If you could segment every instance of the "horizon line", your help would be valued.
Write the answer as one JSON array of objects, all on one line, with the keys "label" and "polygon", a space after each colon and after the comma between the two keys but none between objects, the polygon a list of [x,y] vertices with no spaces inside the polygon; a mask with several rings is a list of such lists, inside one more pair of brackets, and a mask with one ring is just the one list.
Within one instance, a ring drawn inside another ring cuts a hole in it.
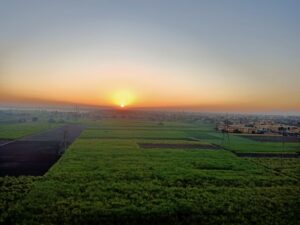
[{"label": "horizon line", "polygon": [[11,108],[22,109],[35,110],[43,108],[50,110],[65,109],[73,109],[77,108],[78,110],[91,109],[107,110],[126,111],[151,111],[188,112],[202,113],[239,114],[248,114],[255,115],[253,114],[262,115],[279,115],[300,116],[300,109],[292,110],[282,110],[278,109],[266,110],[240,110],[233,108],[229,108],[217,106],[209,106],[212,108],[206,108],[202,106],[128,106],[122,109],[116,105],[100,105],[79,103],[63,102],[59,101],[39,102],[3,102],[0,101],[0,110],[6,110]]}]

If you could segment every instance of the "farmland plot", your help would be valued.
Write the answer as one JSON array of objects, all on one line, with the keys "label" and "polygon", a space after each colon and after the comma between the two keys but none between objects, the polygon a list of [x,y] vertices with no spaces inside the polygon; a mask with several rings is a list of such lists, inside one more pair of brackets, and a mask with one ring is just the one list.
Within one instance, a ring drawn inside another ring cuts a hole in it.
[{"label": "farmland plot", "polygon": [[4,124],[0,124],[0,140],[12,140],[23,137],[39,132],[55,127],[56,125],[49,124],[45,122],[34,122],[30,123],[22,123]]},{"label": "farmland plot", "polygon": [[50,130],[20,139],[18,141],[14,141],[1,146],[0,147],[0,176],[11,175],[19,176],[20,175],[42,175],[58,160],[65,148],[73,142],[80,134],[83,128],[81,126],[71,125],[66,126]]},{"label": "farmland plot", "polygon": [[283,144],[279,142],[263,142],[252,140],[238,136],[239,135],[229,135],[229,140],[225,140],[227,141],[222,145],[227,149],[235,152],[244,153],[268,153],[266,152],[273,153],[295,153],[300,152],[300,143],[293,143],[291,142]]}]

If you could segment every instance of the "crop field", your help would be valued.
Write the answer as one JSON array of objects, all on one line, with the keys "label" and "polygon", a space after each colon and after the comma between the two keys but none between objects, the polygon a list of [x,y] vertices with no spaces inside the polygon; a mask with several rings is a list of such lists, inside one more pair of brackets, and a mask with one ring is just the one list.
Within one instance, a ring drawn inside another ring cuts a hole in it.
[{"label": "crop field", "polygon": [[18,123],[4,124],[0,124],[0,140],[11,140],[27,136],[44,130],[49,129],[57,125],[52,125],[45,122],[33,122],[31,123]]},{"label": "crop field", "polygon": [[[7,224],[215,224],[239,225],[244,224],[282,224],[298,225],[300,220],[300,158],[245,158],[236,156],[233,152],[256,153],[299,153],[299,143],[287,143],[283,148],[281,143],[256,141],[233,135],[229,135],[229,140],[223,138],[223,135],[214,131],[214,124],[204,123],[165,122],[161,123],[150,121],[117,119],[94,122],[88,121],[81,122],[87,127],[52,168],[43,177],[0,177],[0,204],[0,223]],[[219,146],[212,150],[211,146]]]},{"label": "crop field", "polygon": [[237,152],[251,152],[264,153],[268,152],[277,153],[295,153],[300,152],[300,142],[290,142],[282,144],[282,143],[275,141],[277,142],[263,142],[252,140],[236,135],[230,135],[229,140],[226,139],[226,141],[223,146],[227,149]]},{"label": "crop field", "polygon": [[4,144],[0,145],[0,176],[7,175],[11,175],[15,176],[22,175],[43,175],[59,158],[61,154],[67,147],[70,144],[78,137],[83,129],[83,127],[74,125],[67,125],[42,132],[14,141]]}]

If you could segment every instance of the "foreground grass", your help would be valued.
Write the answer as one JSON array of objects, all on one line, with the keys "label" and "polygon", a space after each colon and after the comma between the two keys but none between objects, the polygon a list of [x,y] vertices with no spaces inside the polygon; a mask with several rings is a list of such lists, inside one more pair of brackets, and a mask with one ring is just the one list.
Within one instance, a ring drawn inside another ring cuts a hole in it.
[{"label": "foreground grass", "polygon": [[10,219],[9,221],[8,218],[10,215],[10,209],[14,208],[14,207],[18,202],[18,200],[23,199],[30,190],[31,189],[34,182],[35,181],[39,179],[39,177],[26,176],[23,176],[19,177],[0,177],[0,224],[5,224],[10,223]]},{"label": "foreground grass", "polygon": [[259,163],[259,164],[278,172],[282,174],[286,174],[288,176],[294,177],[300,180],[300,159],[290,158],[289,160],[288,158],[284,159],[264,158],[260,158],[258,159],[251,159],[255,161],[253,162]]}]

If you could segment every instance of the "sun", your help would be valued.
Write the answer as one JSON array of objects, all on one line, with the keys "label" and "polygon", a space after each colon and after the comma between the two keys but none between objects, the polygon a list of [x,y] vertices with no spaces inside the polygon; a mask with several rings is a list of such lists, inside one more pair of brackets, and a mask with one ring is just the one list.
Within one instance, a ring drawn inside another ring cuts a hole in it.
[{"label": "sun", "polygon": [[132,105],[135,101],[136,98],[134,93],[132,91],[126,90],[118,90],[120,91],[116,91],[112,96],[112,101],[113,103],[121,108],[124,108],[128,106],[128,105]]}]

